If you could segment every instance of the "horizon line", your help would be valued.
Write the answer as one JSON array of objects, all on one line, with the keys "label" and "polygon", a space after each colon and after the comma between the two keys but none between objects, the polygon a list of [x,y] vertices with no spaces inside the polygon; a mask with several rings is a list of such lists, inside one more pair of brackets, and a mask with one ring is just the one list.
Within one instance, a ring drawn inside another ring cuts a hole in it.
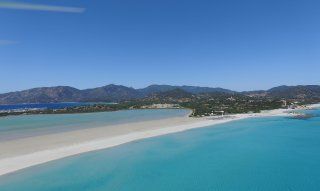
[{"label": "horizon line", "polygon": [[240,92],[259,91],[266,91],[273,88],[277,87],[286,86],[290,87],[293,86],[320,86],[320,85],[316,84],[309,84],[301,85],[303,84],[293,85],[277,85],[267,89],[262,89],[244,90],[234,90],[231,88],[224,88],[220,86],[214,86],[216,87],[210,86],[192,85],[180,85],[162,84],[151,84],[143,87],[137,88],[131,86],[123,85],[115,83],[110,83],[105,85],[100,86],[85,88],[77,88],[70,85],[60,85],[44,86],[40,86],[29,88],[22,89],[18,90],[14,90],[1,93],[0,91],[0,94],[4,94],[8,93],[17,92],[34,89],[41,88],[46,88],[63,87],[67,87],[74,88],[78,90],[84,90],[96,88],[100,88],[106,86],[112,85],[119,86],[123,86],[129,88],[131,88],[137,90],[146,88],[153,85],[164,86],[189,86],[193,87],[210,88],[219,88],[232,91],[235,92]]}]

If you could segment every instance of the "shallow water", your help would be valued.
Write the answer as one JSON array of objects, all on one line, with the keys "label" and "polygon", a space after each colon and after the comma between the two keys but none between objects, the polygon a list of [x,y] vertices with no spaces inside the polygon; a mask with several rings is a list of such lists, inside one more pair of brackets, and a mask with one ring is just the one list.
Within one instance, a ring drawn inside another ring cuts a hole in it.
[{"label": "shallow water", "polygon": [[[69,191],[73,190],[82,191],[100,191],[104,190],[129,191],[139,191],[144,190],[161,191],[166,190],[173,191],[184,190],[201,191],[205,190],[232,191],[246,191],[251,190],[258,191],[299,191],[303,190],[314,191],[320,191],[320,118],[316,117],[306,120],[296,120],[283,117],[271,117],[267,118],[248,119],[224,124],[213,127],[204,128],[142,140],[109,149],[92,152],[72,157],[29,168],[18,172],[0,177],[0,191],[22,190],[45,191]],[[320,111],[308,111],[318,114]]]},{"label": "shallow water", "polygon": [[187,115],[190,111],[182,109],[161,109],[155,110],[149,109],[151,110],[131,110],[111,112],[88,113],[78,114],[62,114],[40,115],[13,116],[0,118],[0,142],[14,139],[46,134],[52,133],[69,131],[87,128],[100,127],[100,126],[120,124],[123,123],[136,122],[148,120],[152,120],[163,119],[173,117],[179,117]]}]

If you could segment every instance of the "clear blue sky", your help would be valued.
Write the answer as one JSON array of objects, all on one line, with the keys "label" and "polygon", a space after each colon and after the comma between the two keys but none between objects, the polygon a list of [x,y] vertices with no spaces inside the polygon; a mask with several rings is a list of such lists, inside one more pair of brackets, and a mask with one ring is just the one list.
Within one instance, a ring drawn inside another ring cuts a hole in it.
[{"label": "clear blue sky", "polygon": [[216,86],[237,90],[265,89],[282,84],[292,85],[299,84],[320,84],[320,0],[313,0],[158,0],[61,0],[57,1],[47,0],[26,0],[6,1],[0,0],[0,92],[4,92],[42,86],[68,85],[80,88],[96,87],[112,83],[140,88],[155,83],[160,84]]}]

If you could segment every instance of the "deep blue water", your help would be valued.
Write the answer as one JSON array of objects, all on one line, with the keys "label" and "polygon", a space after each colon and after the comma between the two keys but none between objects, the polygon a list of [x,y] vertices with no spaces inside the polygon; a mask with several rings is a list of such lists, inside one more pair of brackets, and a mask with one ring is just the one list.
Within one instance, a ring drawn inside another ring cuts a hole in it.
[{"label": "deep blue water", "polygon": [[42,103],[24,104],[6,105],[0,105],[0,111],[5,110],[9,110],[26,109],[60,109],[68,107],[79,106],[84,105],[88,105],[89,103],[71,102],[65,102],[61,103]]},{"label": "deep blue water", "polygon": [[[213,127],[204,128],[153,138],[138,141],[109,149],[92,152],[52,162],[23,170],[0,178],[0,191],[23,191],[27,190],[38,191],[75,191],[151,191],[216,191],[320,191],[320,117],[303,120],[291,119],[283,117],[265,118],[249,119],[223,124]],[[312,113],[319,114],[319,110]]]}]

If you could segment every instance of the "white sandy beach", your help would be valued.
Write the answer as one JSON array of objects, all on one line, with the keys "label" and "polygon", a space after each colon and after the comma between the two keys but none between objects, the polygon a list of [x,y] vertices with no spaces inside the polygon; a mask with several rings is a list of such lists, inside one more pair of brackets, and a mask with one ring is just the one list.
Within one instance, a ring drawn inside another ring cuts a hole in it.
[{"label": "white sandy beach", "polygon": [[0,147],[0,176],[9,173],[32,166],[74,155],[91,151],[112,147],[126,143],[146,138],[184,131],[191,129],[200,128],[242,119],[253,117],[261,117],[283,115],[288,115],[284,109],[279,109],[255,114],[241,114],[225,116],[224,118],[215,118],[211,117],[201,118],[178,117],[166,119],[149,121],[107,126],[103,127],[79,130],[73,131],[39,136],[1,142]]}]

